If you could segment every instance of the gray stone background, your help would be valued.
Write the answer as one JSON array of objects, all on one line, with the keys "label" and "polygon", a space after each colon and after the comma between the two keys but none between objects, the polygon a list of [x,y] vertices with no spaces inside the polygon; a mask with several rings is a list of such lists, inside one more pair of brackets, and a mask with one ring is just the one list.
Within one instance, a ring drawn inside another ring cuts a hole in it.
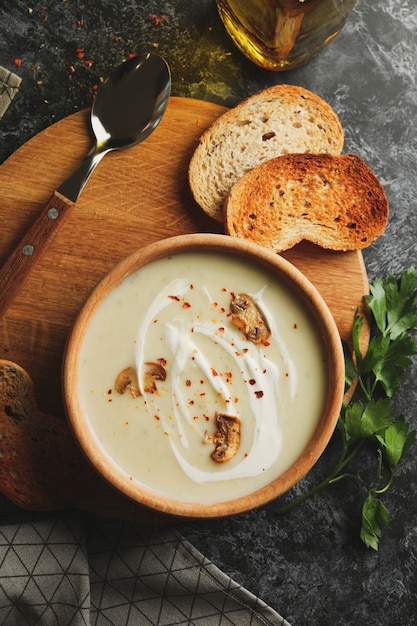
[{"label": "gray stone background", "polygon": [[[390,220],[384,235],[363,254],[370,279],[399,273],[416,263],[417,207],[417,5],[415,0],[359,0],[341,34],[307,66],[285,73],[267,72],[250,63],[234,47],[218,17],[214,0],[43,0],[0,0],[0,64],[23,78],[19,93],[0,124],[0,163],[35,134],[56,121],[91,104],[93,86],[129,53],[157,49],[171,64],[174,95],[208,100],[230,106],[261,88],[278,83],[299,84],[319,94],[332,105],[340,117],[345,133],[345,152],[356,152],[368,162],[384,185],[390,204]],[[179,525],[182,532],[217,565],[279,611],[294,626],[315,625],[411,625],[417,623],[417,463],[415,446],[398,468],[396,482],[383,500],[392,515],[377,552],[366,549],[357,537],[364,494],[353,483],[341,482],[281,518],[276,513],[278,502],[234,518]],[[403,413],[413,426],[417,427],[415,375],[415,364],[406,376],[395,403],[397,413]],[[335,463],[339,450],[336,436],[317,465],[290,495],[295,496],[317,483]],[[93,63],[89,68],[76,56],[79,47]],[[367,471],[365,459],[357,469]]]}]

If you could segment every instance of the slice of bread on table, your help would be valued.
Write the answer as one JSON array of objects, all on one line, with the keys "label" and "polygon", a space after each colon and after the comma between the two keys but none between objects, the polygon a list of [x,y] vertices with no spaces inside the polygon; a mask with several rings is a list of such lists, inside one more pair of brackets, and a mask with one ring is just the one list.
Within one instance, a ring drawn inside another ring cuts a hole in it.
[{"label": "slice of bread on table", "polygon": [[357,155],[299,154],[288,154],[266,161],[243,176],[232,188],[225,203],[225,226],[229,235],[248,239],[280,253],[305,239],[324,248],[343,251],[362,249],[369,245],[384,231],[388,218],[388,202],[382,185],[364,160]]},{"label": "slice of bread on table", "polygon": [[0,359],[0,492],[7,496],[12,502],[23,509],[37,511],[50,511],[70,507],[88,494],[96,481],[96,474],[78,447],[66,420],[43,413],[37,408],[33,383],[26,371],[12,361]]},{"label": "slice of bread on table", "polygon": [[246,99],[220,116],[203,134],[190,162],[189,169],[189,182],[195,200],[208,215],[219,222],[223,222],[223,207],[224,201],[233,184],[247,172],[263,162],[280,155],[290,153],[318,153],[341,154],[344,141],[343,129],[338,117],[329,104],[315,94],[301,87],[283,84],[268,88]]}]

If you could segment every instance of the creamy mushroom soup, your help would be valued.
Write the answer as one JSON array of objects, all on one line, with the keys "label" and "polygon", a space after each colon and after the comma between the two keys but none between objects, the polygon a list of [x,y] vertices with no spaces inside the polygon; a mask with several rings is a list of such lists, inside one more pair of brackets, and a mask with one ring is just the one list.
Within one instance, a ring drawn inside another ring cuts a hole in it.
[{"label": "creamy mushroom soup", "polygon": [[316,428],[324,401],[325,371],[323,351],[317,331],[297,299],[274,273],[240,257],[217,252],[179,253],[151,262],[130,275],[106,298],[92,319],[83,341],[79,369],[80,395],[88,423],[106,454],[126,472],[126,480],[137,481],[155,492],[184,501],[218,502],[244,495],[265,485],[286,470],[302,452]]}]

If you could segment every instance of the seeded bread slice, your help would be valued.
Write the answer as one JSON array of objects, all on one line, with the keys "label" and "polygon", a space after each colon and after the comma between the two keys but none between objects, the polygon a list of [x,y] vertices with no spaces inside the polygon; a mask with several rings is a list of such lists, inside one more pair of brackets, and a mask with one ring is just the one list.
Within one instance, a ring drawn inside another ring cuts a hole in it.
[{"label": "seeded bread slice", "polygon": [[190,162],[189,169],[189,182],[195,200],[208,215],[219,222],[223,222],[223,203],[232,185],[248,171],[263,162],[279,155],[293,152],[298,153],[302,152],[340,154],[342,150],[344,139],[342,127],[336,114],[330,106],[319,96],[299,86],[285,85],[276,85],[255,94],[220,116],[203,134]]},{"label": "seeded bread slice", "polygon": [[292,154],[278,157],[265,162],[249,172],[233,186],[225,203],[225,223],[228,234],[236,237],[248,239],[280,253],[303,240],[307,240],[324,248],[343,251],[366,248],[384,231],[388,218],[388,203],[383,187],[369,166],[358,155]]}]

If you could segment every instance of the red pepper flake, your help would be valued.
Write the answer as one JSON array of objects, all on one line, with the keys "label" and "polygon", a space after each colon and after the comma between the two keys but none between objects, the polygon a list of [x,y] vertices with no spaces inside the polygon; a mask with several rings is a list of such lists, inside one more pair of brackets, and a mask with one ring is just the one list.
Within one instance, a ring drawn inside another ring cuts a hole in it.
[{"label": "red pepper flake", "polygon": [[264,341],[263,344],[266,348],[267,347],[271,345],[269,341]]},{"label": "red pepper flake", "polygon": [[14,63],[17,67],[21,67],[22,63],[22,60],[20,58],[16,58],[14,59]]},{"label": "red pepper flake", "polygon": [[165,358],[161,357],[162,358],[158,358],[157,361],[162,367],[165,367],[167,363],[167,360]]},{"label": "red pepper flake", "polygon": [[157,421],[160,421],[160,417],[159,416],[155,414],[154,417]]},{"label": "red pepper flake", "polygon": [[190,303],[185,301],[182,305],[182,308],[187,309],[187,308],[191,308],[191,304]]},{"label": "red pepper flake", "polygon": [[187,379],[185,382],[186,386],[190,387],[191,385],[191,380]]},{"label": "red pepper flake", "polygon": [[151,14],[150,16],[152,20],[153,20],[155,25],[158,25],[164,22],[165,21],[167,16],[165,15],[158,16],[155,14]]},{"label": "red pepper flake", "polygon": [[128,56],[129,59],[132,58],[136,57],[138,55],[135,53],[129,53]]},{"label": "red pepper flake", "polygon": [[203,414],[203,416],[206,421],[210,421],[210,417],[206,414]]},{"label": "red pepper flake", "polygon": [[213,368],[211,368],[212,375],[215,377],[218,376],[218,372]]},{"label": "red pepper flake", "polygon": [[225,328],[224,327],[220,327],[218,328],[219,332],[225,333],[223,332],[225,332]]},{"label": "red pepper flake", "polygon": [[193,417],[194,422],[195,421],[198,420],[198,416],[196,415],[194,416]]},{"label": "red pepper flake", "polygon": [[256,382],[256,380],[252,378],[253,379],[251,379],[248,381],[250,385],[254,385]]},{"label": "red pepper flake", "polygon": [[189,286],[191,290],[194,289],[194,285],[193,284],[189,284],[191,285]]},{"label": "red pepper flake", "polygon": [[259,399],[263,397],[264,393],[263,391],[255,391],[255,396]]},{"label": "red pepper flake", "polygon": [[89,59],[88,59],[84,61],[84,65],[89,68],[92,67],[93,63],[93,61]]},{"label": "red pepper flake", "polygon": [[293,326],[294,329],[297,329],[298,327],[297,323],[294,323]]},{"label": "red pepper flake", "polygon": [[112,394],[112,389],[110,389],[112,388],[108,389],[107,394],[110,395]]},{"label": "red pepper flake", "polygon": [[178,301],[180,300],[179,296],[172,295],[168,295],[168,298],[173,300]]}]

